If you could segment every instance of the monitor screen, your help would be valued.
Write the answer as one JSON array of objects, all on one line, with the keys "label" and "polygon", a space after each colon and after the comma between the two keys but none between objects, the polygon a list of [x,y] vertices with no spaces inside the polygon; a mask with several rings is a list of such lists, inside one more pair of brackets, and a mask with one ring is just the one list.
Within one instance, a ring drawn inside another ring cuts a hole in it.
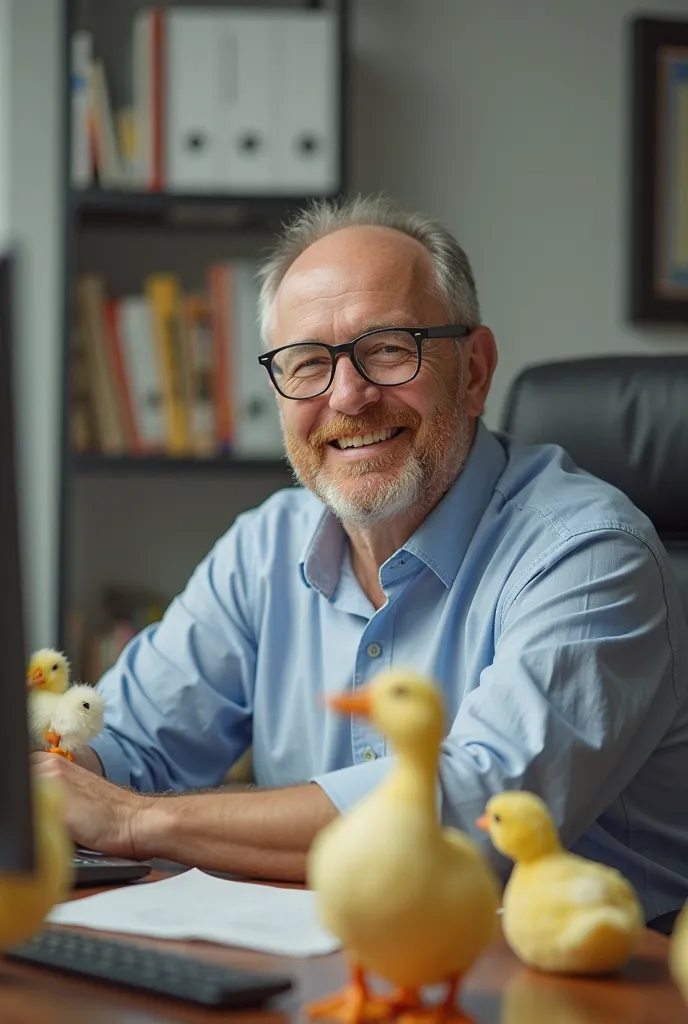
[{"label": "monitor screen", "polygon": [[0,710],[0,872],[30,872],[33,868],[33,837],[31,809],[26,675],[27,663],[23,623],[20,540],[15,462],[15,421],[13,403],[12,351],[13,333],[13,283],[16,271],[15,260],[11,255],[0,255],[0,695],[2,702]]}]

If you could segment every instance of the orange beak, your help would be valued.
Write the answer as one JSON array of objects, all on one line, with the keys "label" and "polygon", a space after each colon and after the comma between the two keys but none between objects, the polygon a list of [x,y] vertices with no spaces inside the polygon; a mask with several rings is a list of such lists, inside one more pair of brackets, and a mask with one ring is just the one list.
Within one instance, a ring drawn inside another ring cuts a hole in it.
[{"label": "orange beak", "polygon": [[484,814],[478,818],[475,823],[476,827],[482,831],[489,832],[489,820],[486,814]]},{"label": "orange beak", "polygon": [[45,685],[45,677],[42,670],[39,668],[35,668],[28,676],[28,683],[30,688],[39,688]]},{"label": "orange beak", "polygon": [[354,694],[349,694],[332,697],[326,699],[327,705],[339,713],[350,713],[365,717],[370,717],[372,707],[370,695],[365,689]]}]

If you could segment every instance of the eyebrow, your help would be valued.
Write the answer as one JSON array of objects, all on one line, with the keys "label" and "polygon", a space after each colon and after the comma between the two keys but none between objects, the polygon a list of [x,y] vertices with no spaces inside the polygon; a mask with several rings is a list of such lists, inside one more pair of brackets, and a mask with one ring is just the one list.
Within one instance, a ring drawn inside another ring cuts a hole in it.
[{"label": "eyebrow", "polygon": [[[412,327],[416,325],[410,323],[408,318],[393,318],[388,320],[368,323],[363,328],[355,337],[358,337],[370,331],[379,330]],[[292,345],[317,344],[328,344],[320,338],[306,338],[286,343]]]}]

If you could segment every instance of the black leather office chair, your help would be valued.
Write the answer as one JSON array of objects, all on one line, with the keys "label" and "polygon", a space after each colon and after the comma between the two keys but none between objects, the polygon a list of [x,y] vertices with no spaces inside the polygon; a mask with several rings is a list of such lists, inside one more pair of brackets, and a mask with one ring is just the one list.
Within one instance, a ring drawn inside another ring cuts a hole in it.
[{"label": "black leather office chair", "polygon": [[688,619],[688,355],[613,356],[548,363],[526,367],[513,382],[505,405],[501,429],[527,444],[554,442],[564,447],[579,466],[620,488],[651,519],[672,561]]}]

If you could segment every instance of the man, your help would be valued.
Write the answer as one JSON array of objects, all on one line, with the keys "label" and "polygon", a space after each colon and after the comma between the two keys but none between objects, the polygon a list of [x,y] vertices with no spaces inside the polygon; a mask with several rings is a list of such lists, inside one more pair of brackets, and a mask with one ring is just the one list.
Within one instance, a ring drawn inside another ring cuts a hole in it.
[{"label": "man", "polygon": [[[390,765],[383,740],[362,721],[337,718],[323,707],[322,694],[357,690],[384,667],[409,664],[433,676],[444,691],[449,723],[439,777],[443,819],[470,832],[491,793],[515,786],[535,790],[550,804],[567,846],[620,868],[637,887],[648,921],[676,913],[688,893],[688,713],[688,646],[685,623],[663,550],[649,522],[619,492],[583,473],[557,447],[522,448],[487,431],[480,418],[497,360],[494,337],[481,320],[470,264],[450,234],[421,216],[404,214],[388,202],[372,198],[338,206],[323,202],[295,220],[264,268],[260,314],[268,353],[261,358],[276,388],[288,456],[303,488],[284,490],[239,518],[202,563],[159,624],[136,637],[99,685],[108,705],[107,730],[72,764],[50,755],[36,755],[37,770],[59,776],[67,788],[70,826],[76,839],[89,847],[137,858],[161,857],[204,867],[285,879],[302,879],[309,845],[319,829],[373,788]],[[258,788],[250,791],[150,795],[218,786],[226,771],[251,743]]]}]

